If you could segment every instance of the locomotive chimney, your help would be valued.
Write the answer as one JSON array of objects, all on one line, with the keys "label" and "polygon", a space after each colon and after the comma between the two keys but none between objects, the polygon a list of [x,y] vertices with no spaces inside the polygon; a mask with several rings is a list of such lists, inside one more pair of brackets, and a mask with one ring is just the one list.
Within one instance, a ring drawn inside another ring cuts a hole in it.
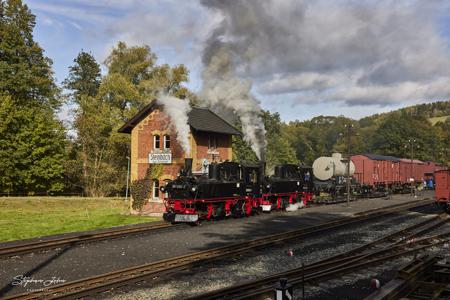
[{"label": "locomotive chimney", "polygon": [[184,169],[186,176],[192,176],[192,165],[193,159],[191,158],[185,158],[185,164]]},{"label": "locomotive chimney", "polygon": [[212,163],[209,165],[209,169],[208,171],[209,175],[209,179],[213,179],[218,180],[219,178],[219,165],[216,163]]},{"label": "locomotive chimney", "polygon": [[259,166],[259,178],[260,176],[259,180],[261,184],[262,183],[264,179],[265,175],[266,163],[265,161],[260,161]]}]

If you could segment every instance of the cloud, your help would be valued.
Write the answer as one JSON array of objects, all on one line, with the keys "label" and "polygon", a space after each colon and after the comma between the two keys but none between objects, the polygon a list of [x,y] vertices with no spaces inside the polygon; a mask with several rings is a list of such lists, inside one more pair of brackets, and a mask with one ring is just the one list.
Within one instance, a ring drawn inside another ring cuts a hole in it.
[{"label": "cloud", "polygon": [[432,101],[450,98],[450,60],[449,45],[450,3],[446,1],[349,1],[253,0],[157,1],[135,0],[50,0],[46,1],[28,0],[33,9],[47,17],[46,23],[63,22],[73,28],[82,27],[83,33],[102,61],[113,45],[122,40],[132,45],[149,44],[164,63],[185,63],[191,70],[191,77],[199,79],[202,69],[202,54],[206,43],[213,35],[226,44],[230,51],[237,76],[246,81],[252,81],[252,89],[259,97],[264,107],[272,107],[270,101],[290,97],[295,105],[326,103],[348,107],[395,107],[423,101]]},{"label": "cloud", "polygon": [[111,8],[106,6],[102,7],[92,6],[81,6],[75,5],[68,1],[57,1],[51,0],[45,3],[41,2],[43,1],[30,0],[26,2],[28,2],[34,11],[47,14],[57,18],[75,21],[81,21],[86,23],[95,24],[98,26],[105,23],[113,20],[112,12]]},{"label": "cloud", "polygon": [[287,1],[202,1],[203,5],[223,15],[224,20],[216,30],[229,47],[236,65],[240,66],[240,77],[253,79],[260,94],[275,94],[296,93],[298,103],[325,102],[343,102],[347,105],[389,105],[424,100],[444,99],[450,97],[450,91],[447,85],[450,81],[450,58],[447,40],[438,27],[438,19],[443,16],[448,19],[448,3],[436,1],[431,3],[407,1],[337,1]]},{"label": "cloud", "polygon": [[276,74],[259,86],[259,92],[263,94],[277,94],[292,93],[312,91],[313,92],[320,92],[333,87],[346,78],[339,78],[340,74],[323,74],[316,72],[302,72],[298,74]]}]

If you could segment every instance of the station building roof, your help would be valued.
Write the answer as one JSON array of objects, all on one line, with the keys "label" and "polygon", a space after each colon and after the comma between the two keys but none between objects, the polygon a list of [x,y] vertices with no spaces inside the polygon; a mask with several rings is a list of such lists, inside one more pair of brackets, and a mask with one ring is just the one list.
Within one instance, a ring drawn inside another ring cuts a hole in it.
[{"label": "station building roof", "polygon": [[[242,133],[229,123],[219,116],[207,108],[196,107],[192,107],[191,111],[188,114],[188,123],[194,130],[208,132],[219,133],[233,135],[242,135]],[[131,133],[132,129],[138,124],[155,109],[159,107],[159,106],[154,99],[152,102],[147,105],[121,127],[117,132],[124,133]]]}]

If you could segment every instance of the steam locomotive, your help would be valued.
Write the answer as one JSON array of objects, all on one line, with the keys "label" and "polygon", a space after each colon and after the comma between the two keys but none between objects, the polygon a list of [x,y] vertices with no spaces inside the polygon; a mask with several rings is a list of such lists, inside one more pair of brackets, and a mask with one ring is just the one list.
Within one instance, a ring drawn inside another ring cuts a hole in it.
[{"label": "steam locomotive", "polygon": [[304,165],[284,164],[275,166],[273,175],[265,176],[265,163],[234,162],[228,161],[220,163],[213,163],[209,165],[207,175],[197,177],[192,174],[192,159],[185,159],[185,165],[176,179],[161,187],[161,191],[167,195],[165,199],[166,212],[163,216],[165,220],[173,223],[180,222],[190,222],[195,223],[201,220],[207,220],[232,216],[237,217],[249,216],[260,211],[281,210],[279,209],[295,210],[305,205],[312,198],[314,185],[313,181],[312,168]]}]

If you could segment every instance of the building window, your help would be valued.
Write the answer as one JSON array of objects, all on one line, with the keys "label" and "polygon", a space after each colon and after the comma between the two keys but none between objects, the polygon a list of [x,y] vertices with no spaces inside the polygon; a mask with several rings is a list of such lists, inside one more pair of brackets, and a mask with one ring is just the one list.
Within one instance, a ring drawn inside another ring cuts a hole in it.
[{"label": "building window", "polygon": [[170,136],[168,135],[164,135],[164,148],[166,149],[170,149]]},{"label": "building window", "polygon": [[153,182],[153,199],[155,199],[159,198],[159,183],[158,179],[154,179]]},{"label": "building window", "polygon": [[157,135],[152,136],[154,137],[154,149],[160,149],[160,137],[161,136]]},{"label": "building window", "polygon": [[208,149],[217,149],[217,138],[218,137],[214,136],[209,135],[208,138]]}]

